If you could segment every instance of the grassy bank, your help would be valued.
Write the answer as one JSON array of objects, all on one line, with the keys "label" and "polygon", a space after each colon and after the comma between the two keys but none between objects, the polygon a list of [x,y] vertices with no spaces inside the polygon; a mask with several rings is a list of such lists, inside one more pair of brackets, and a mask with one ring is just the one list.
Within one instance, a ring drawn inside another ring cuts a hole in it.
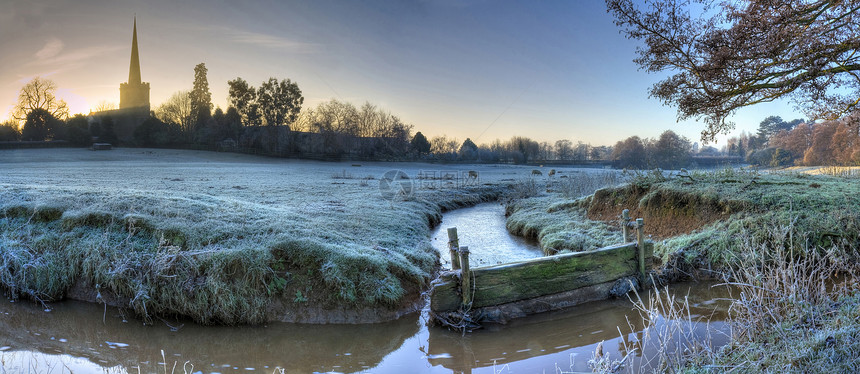
[{"label": "grassy bank", "polygon": [[[730,343],[719,349],[712,349],[698,342],[689,341],[680,349],[650,358],[652,367],[664,372],[705,373],[728,372],[855,372],[860,369],[860,322],[860,293],[856,284],[860,235],[860,183],[851,173],[820,173],[813,175],[796,171],[754,171],[721,170],[709,172],[644,173],[633,176],[629,184],[603,189],[586,198],[573,200],[558,192],[542,192],[511,205],[508,226],[512,232],[538,237],[545,248],[568,250],[592,249],[617,236],[617,221],[622,209],[631,209],[631,216],[645,218],[646,231],[656,242],[655,253],[662,260],[654,275],[664,281],[701,277],[721,279],[735,287],[735,297],[730,312],[730,322],[733,329]],[[596,371],[637,371],[624,364],[603,360],[596,365]],[[682,326],[661,337],[670,340],[685,335]],[[662,310],[650,311],[643,304],[643,318],[667,314]]]},{"label": "grassy bank", "polygon": [[[280,160],[196,152],[129,150],[101,153],[68,149],[70,161],[45,150],[26,150],[4,160],[0,184],[0,285],[13,296],[49,302],[69,296],[128,307],[146,319],[161,315],[186,315],[201,323],[259,323],[273,319],[321,322],[356,322],[384,315],[380,311],[408,310],[417,300],[437,267],[438,255],[427,240],[430,227],[441,219],[441,211],[497,198],[505,184],[488,172],[486,184],[466,186],[428,180],[411,194],[389,198],[380,193],[379,179],[392,165],[359,165]],[[423,165],[397,165],[414,177]],[[349,314],[362,309],[364,314]]]},{"label": "grassy bank", "polygon": [[622,236],[616,224],[589,220],[587,216],[587,211],[579,199],[591,194],[597,189],[617,186],[627,179],[621,172],[611,171],[597,171],[593,172],[577,172],[546,181],[521,180],[512,187],[517,192],[516,199],[508,203],[506,210],[508,217],[506,224],[508,231],[513,234],[538,240],[545,254],[554,254],[567,251],[574,252],[594,249],[622,242]]}]

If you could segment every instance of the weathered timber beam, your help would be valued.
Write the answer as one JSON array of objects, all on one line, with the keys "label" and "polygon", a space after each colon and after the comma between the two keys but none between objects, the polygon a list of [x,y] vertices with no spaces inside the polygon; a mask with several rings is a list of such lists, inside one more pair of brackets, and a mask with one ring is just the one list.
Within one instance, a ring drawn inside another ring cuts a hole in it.
[{"label": "weathered timber beam", "polygon": [[[471,288],[475,290],[472,299],[472,309],[514,302],[568,291],[611,281],[640,273],[637,243],[633,242],[586,252],[571,253],[544,257],[523,261],[471,269]],[[457,311],[463,302],[459,271],[443,273],[434,283],[431,295],[431,310],[435,312]],[[648,242],[645,246],[645,257],[648,261],[653,255],[653,243]]]},{"label": "weathered timber beam", "polygon": [[607,282],[637,273],[637,251],[634,243],[585,252],[558,255],[521,262],[472,269],[475,292],[472,302],[472,308],[502,304],[566,291],[591,285]]}]

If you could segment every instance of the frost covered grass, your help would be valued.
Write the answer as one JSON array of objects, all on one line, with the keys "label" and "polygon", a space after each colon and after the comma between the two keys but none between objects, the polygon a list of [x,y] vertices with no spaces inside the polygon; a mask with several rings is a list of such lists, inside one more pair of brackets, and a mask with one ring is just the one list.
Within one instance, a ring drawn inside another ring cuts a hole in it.
[{"label": "frost covered grass", "polygon": [[759,172],[727,169],[710,172],[694,172],[672,177],[647,175],[635,179],[631,185],[600,194],[604,203],[611,200],[627,203],[634,202],[643,213],[672,217],[665,225],[683,226],[690,222],[701,222],[702,216],[713,220],[688,233],[667,238],[657,243],[655,250],[664,260],[664,269],[669,273],[695,274],[723,279],[735,289],[729,319],[733,332],[731,343],[718,350],[687,355],[684,351],[669,361],[683,363],[666,367],[669,372],[701,373],[722,372],[857,372],[860,366],[860,325],[857,321],[860,304],[856,278],[860,256],[858,252],[860,217],[860,188],[851,174],[836,170],[811,175],[804,170]]},{"label": "frost covered grass", "polygon": [[[577,252],[595,249],[622,242],[622,236],[619,228],[603,222],[589,220],[586,216],[586,210],[578,198],[592,193],[599,188],[616,186],[625,179],[621,172],[613,171],[595,170],[591,171],[573,171],[558,177],[537,181],[530,179],[516,183],[521,187],[513,187],[518,192],[515,199],[511,199],[506,210],[508,217],[506,224],[508,231],[515,235],[537,239],[546,255],[567,251]],[[527,195],[519,191],[530,191]]]},{"label": "frost covered grass", "polygon": [[[720,274],[730,291],[730,305],[726,321],[731,330],[729,342],[721,347],[714,347],[708,339],[696,339],[692,324],[685,322],[696,320],[689,312],[689,300],[675,300],[665,292],[666,302],[648,304],[639,299],[633,300],[646,326],[645,340],[657,340],[651,350],[639,344],[628,347],[624,358],[603,356],[598,350],[591,361],[595,372],[608,373],[624,372],[637,373],[663,372],[674,373],[705,373],[728,372],[755,373],[855,373],[860,369],[860,289],[857,285],[858,266],[857,262],[846,262],[840,254],[845,250],[836,248],[811,248],[800,236],[794,236],[796,221],[775,222],[764,232],[744,232],[727,269]],[[662,325],[653,323],[651,316],[674,315],[673,322]],[[797,248],[805,250],[806,256],[798,256]]]},{"label": "frost covered grass", "polygon": [[650,192],[670,190],[682,195],[698,195],[724,209],[731,210],[730,218],[718,220],[693,232],[665,240],[657,244],[655,251],[667,262],[702,268],[729,268],[734,258],[740,255],[743,242],[750,236],[759,241],[766,239],[769,232],[774,225],[789,227],[793,240],[785,244],[795,256],[804,257],[823,248],[837,253],[846,263],[858,261],[855,251],[856,244],[860,239],[860,187],[853,178],[795,173],[759,173],[752,171],[728,171],[708,173],[695,173],[691,179],[669,179],[650,186]]},{"label": "frost covered grass", "polygon": [[589,220],[586,216],[585,210],[573,201],[559,200],[558,196],[550,196],[533,197],[512,202],[506,207],[509,214],[506,224],[508,231],[515,235],[537,239],[540,243],[541,247],[545,254],[550,255],[565,251],[575,252],[591,250],[622,242],[622,235],[618,228],[603,222]]},{"label": "frost covered grass", "polygon": [[352,174],[381,176],[390,169],[403,169],[409,175],[439,166],[415,164],[373,164],[359,165],[259,158],[241,155],[180,151],[128,149],[104,152],[68,149],[5,151],[0,154],[0,284],[15,297],[22,296],[45,302],[61,299],[72,290],[89,290],[95,300],[108,300],[131,308],[144,318],[167,314],[187,315],[202,323],[259,323],[266,320],[276,299],[283,308],[398,308],[417,298],[437,267],[438,255],[428,243],[429,228],[440,220],[441,211],[497,198],[506,175],[519,172],[516,168],[487,168],[481,179],[490,185],[463,186],[435,180],[433,186],[416,186],[415,193],[388,200],[379,192],[380,184],[356,179],[332,179],[332,175]]}]

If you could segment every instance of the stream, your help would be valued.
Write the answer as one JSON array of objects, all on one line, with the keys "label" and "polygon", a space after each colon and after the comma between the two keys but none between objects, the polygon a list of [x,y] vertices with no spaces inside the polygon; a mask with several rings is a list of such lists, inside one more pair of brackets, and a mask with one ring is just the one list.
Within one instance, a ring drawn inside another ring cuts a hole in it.
[{"label": "stream", "polygon": [[[589,303],[565,310],[518,319],[506,325],[493,325],[467,334],[426,326],[427,310],[391,322],[363,325],[309,325],[278,323],[252,327],[206,327],[183,321],[160,321],[149,327],[116,308],[95,304],[72,301],[51,303],[50,310],[28,301],[12,302],[0,299],[0,374],[21,372],[200,373],[535,373],[591,372],[588,362],[599,342],[610,357],[621,360],[625,351],[645,336],[639,314],[628,300],[617,299]],[[458,227],[461,245],[468,245],[478,266],[536,257],[542,254],[536,244],[509,235],[505,229],[504,207],[495,202],[446,213],[430,239],[442,254],[444,267],[447,251],[447,227]],[[681,283],[670,286],[668,292],[688,301],[692,318],[711,322],[688,322],[697,337],[708,337],[715,347],[728,341],[725,318],[727,290],[709,283]],[[658,316],[658,326],[672,321]],[[478,238],[497,238],[479,243]]]}]

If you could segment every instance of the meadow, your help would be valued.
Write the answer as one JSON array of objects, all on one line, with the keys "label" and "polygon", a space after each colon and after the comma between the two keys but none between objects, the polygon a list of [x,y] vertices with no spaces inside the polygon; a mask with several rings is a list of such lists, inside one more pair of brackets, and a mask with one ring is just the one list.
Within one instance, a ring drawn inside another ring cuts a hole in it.
[{"label": "meadow", "polygon": [[[3,151],[0,155],[0,282],[9,296],[45,303],[69,298],[126,307],[146,322],[164,316],[184,316],[202,324],[256,324],[272,321],[323,323],[375,322],[395,319],[424,305],[423,293],[440,268],[439,255],[429,244],[429,231],[440,222],[442,212],[487,201],[501,201],[506,205],[507,229],[514,234],[537,239],[545,253],[588,250],[620,242],[619,217],[621,209],[630,209],[632,217],[645,217],[646,233],[656,242],[653,281],[660,284],[686,279],[717,279],[734,286],[735,293],[729,315],[731,342],[719,350],[694,341],[674,352],[661,352],[652,364],[668,372],[713,372],[717,367],[741,372],[851,370],[860,369],[857,279],[860,235],[860,187],[853,172],[831,168],[775,170],[721,169],[708,171],[638,172],[561,168],[549,177],[549,167],[498,165],[447,165],[412,163],[340,163],[267,158],[235,154],[171,150],[127,149],[99,152],[77,149]],[[647,325],[648,315],[683,315],[686,307],[681,300],[654,307],[640,304]],[[596,371],[624,367],[610,357],[595,358]],[[683,323],[664,333],[666,339],[684,335]]]},{"label": "meadow", "polygon": [[[522,192],[511,185],[546,183],[548,168],[517,166],[440,165],[413,163],[338,163],[268,158],[225,153],[146,149],[118,149],[110,151],[60,149],[3,151],[0,158],[0,284],[13,295],[47,303],[68,297],[129,308],[146,321],[161,315],[182,315],[204,324],[254,324],[272,320],[316,323],[371,322],[393,319],[422,307],[421,295],[438,269],[438,255],[427,240],[430,229],[440,221],[442,211],[498,199],[517,200]],[[568,170],[570,176],[588,172]],[[533,173],[534,169],[545,170],[540,177]],[[469,171],[477,171],[479,177],[469,176]]]}]

